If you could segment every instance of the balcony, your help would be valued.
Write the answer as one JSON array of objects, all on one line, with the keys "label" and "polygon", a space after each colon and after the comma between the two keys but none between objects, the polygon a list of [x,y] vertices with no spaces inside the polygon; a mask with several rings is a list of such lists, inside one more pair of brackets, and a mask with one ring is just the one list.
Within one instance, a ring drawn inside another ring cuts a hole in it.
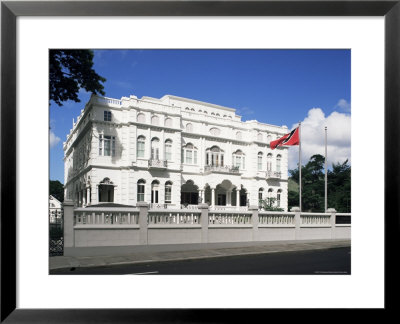
[{"label": "balcony", "polygon": [[160,160],[150,159],[148,162],[148,168],[151,169],[166,169],[168,164],[167,165],[167,160]]},{"label": "balcony", "polygon": [[217,173],[237,174],[241,174],[240,173],[239,167],[235,166],[212,166],[208,165],[204,167],[204,174],[209,174],[214,172]]},{"label": "balcony", "polygon": [[266,174],[266,179],[281,179],[281,172],[275,171],[267,171]]}]

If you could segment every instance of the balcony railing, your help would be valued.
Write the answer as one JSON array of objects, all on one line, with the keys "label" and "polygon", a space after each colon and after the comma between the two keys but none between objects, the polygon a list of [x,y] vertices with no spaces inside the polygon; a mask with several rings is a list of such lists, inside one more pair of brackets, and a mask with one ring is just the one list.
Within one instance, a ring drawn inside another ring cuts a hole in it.
[{"label": "balcony railing", "polygon": [[281,172],[275,171],[267,171],[266,174],[266,178],[269,179],[280,179],[281,177]]},{"label": "balcony railing", "polygon": [[240,172],[239,167],[237,166],[212,166],[208,165],[204,167],[204,172],[207,173],[215,172],[228,173],[239,174]]},{"label": "balcony railing", "polygon": [[167,160],[162,160],[150,159],[148,162],[148,167],[151,168],[159,168],[163,169],[167,168]]}]

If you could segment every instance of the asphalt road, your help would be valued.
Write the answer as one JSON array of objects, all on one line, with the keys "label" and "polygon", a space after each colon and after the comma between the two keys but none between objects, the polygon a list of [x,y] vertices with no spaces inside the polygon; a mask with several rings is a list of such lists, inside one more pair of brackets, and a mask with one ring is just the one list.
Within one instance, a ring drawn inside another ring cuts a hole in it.
[{"label": "asphalt road", "polygon": [[253,274],[258,275],[264,274],[277,275],[305,275],[309,274],[326,275],[332,274],[336,275],[351,274],[351,250],[349,246],[344,248],[335,248],[320,250],[299,251],[262,254],[203,259],[175,261],[155,262],[136,264],[130,264],[96,267],[86,267],[52,270],[49,274],[88,275],[122,274],[127,275],[183,275],[187,274],[202,275],[214,275],[218,274],[225,275],[239,275],[237,274],[249,275]]}]

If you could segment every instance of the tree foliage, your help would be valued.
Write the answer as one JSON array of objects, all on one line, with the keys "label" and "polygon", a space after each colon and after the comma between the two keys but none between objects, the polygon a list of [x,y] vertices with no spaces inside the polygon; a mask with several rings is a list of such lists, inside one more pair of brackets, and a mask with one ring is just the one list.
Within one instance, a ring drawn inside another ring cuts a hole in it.
[{"label": "tree foliage", "polygon": [[[302,167],[302,211],[323,212],[325,208],[325,188],[324,157],[318,154],[312,156],[307,164]],[[348,164],[348,159],[345,162],[332,165],[332,170],[328,170],[328,208],[334,208],[339,212],[351,212],[351,168]],[[289,209],[294,206],[299,206],[299,193],[294,191],[288,191],[288,201]],[[299,184],[299,168],[289,171],[291,179]]]},{"label": "tree foliage", "polygon": [[64,200],[64,187],[62,183],[60,181],[56,180],[49,180],[49,194],[51,195],[61,202],[65,201]]},{"label": "tree foliage", "polygon": [[57,105],[62,106],[62,102],[69,100],[80,102],[78,94],[81,87],[90,93],[105,95],[103,83],[107,80],[99,75],[93,70],[93,51],[89,50],[50,50],[49,54],[50,58],[49,66],[50,82],[49,89],[50,100],[53,100]]},{"label": "tree foliage", "polygon": [[277,199],[278,198],[270,197],[265,198],[267,199],[261,200],[260,199],[259,204],[260,208],[266,211],[284,211],[284,209],[279,207],[275,206]]}]

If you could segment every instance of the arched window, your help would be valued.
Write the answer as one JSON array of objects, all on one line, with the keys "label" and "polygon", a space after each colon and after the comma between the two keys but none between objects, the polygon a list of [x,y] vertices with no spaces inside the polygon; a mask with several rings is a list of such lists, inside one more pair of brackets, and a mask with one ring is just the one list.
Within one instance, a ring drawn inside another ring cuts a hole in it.
[{"label": "arched window", "polygon": [[206,150],[206,165],[215,166],[224,166],[224,151],[222,150],[217,146],[214,146],[209,149]]},{"label": "arched window", "polygon": [[272,171],[272,155],[270,152],[267,156],[267,171]]},{"label": "arched window", "polygon": [[242,134],[240,131],[236,133],[236,139],[241,140],[242,138]]},{"label": "arched window", "polygon": [[151,159],[154,160],[159,160],[160,158],[159,153],[160,149],[159,148],[159,139],[155,137],[155,138],[152,139],[151,144]]},{"label": "arched window", "polygon": [[170,118],[166,118],[165,121],[165,126],[168,127],[172,127],[172,119]]},{"label": "arched window", "polygon": [[210,131],[210,133],[214,136],[219,136],[221,132],[220,129],[213,127],[215,128],[211,128]]},{"label": "arched window", "polygon": [[137,182],[137,201],[139,202],[143,202],[145,197],[145,180],[141,179]]},{"label": "arched window", "polygon": [[165,142],[165,160],[169,161],[172,160],[172,140],[168,139]]},{"label": "arched window", "polygon": [[199,113],[203,113],[202,112],[201,108],[200,110],[198,110]]},{"label": "arched window", "polygon": [[281,172],[281,155],[277,155],[276,160],[276,170],[277,172]]},{"label": "arched window", "polygon": [[159,182],[158,180],[154,180],[151,185],[151,203],[155,203],[155,204],[159,203]]},{"label": "arched window", "polygon": [[206,111],[203,112],[206,114],[208,114],[208,112]]},{"label": "arched window", "polygon": [[259,188],[258,195],[259,202],[263,200],[263,191],[264,189],[263,188]]},{"label": "arched window", "polygon": [[238,150],[234,153],[233,154],[233,162],[234,166],[242,170],[245,169],[245,157],[244,153],[240,150]]},{"label": "arched window", "polygon": [[189,132],[193,132],[193,125],[191,123],[187,123],[189,124],[186,124],[186,131]]},{"label": "arched window", "polygon": [[167,205],[167,203],[171,203],[172,199],[172,183],[171,181],[167,181],[165,184],[165,197],[164,201]]},{"label": "arched window", "polygon": [[257,141],[263,142],[261,141],[263,141],[263,137],[262,133],[258,133],[257,136]]},{"label": "arched window", "polygon": [[139,113],[137,116],[137,122],[140,123],[145,123],[146,121],[145,115],[143,113]]},{"label": "arched window", "polygon": [[280,189],[278,189],[277,194],[277,207],[280,207],[281,197],[282,190]]},{"label": "arched window", "polygon": [[273,189],[271,188],[269,189],[268,190],[268,198],[272,198]]},{"label": "arched window", "polygon": [[188,107],[186,107],[185,110],[189,111],[191,109]]},{"label": "arched window", "polygon": [[194,112],[196,110],[194,108],[190,108],[192,109],[190,110]]},{"label": "arched window", "polygon": [[144,158],[145,156],[145,137],[143,136],[139,136],[137,139],[137,157],[140,158]]},{"label": "arched window", "polygon": [[258,171],[261,171],[263,168],[263,153],[261,152],[259,152],[257,158]]},{"label": "arched window", "polygon": [[159,125],[159,117],[157,116],[152,116],[151,120],[151,124],[154,125]]},{"label": "arched window", "polygon": [[215,113],[213,112],[212,111],[211,115],[215,116]]},{"label": "arched window", "polygon": [[197,165],[197,148],[190,143],[189,143],[183,147],[183,163],[193,165]]},{"label": "arched window", "polygon": [[220,114],[218,113],[216,113],[216,116],[220,117]]}]

